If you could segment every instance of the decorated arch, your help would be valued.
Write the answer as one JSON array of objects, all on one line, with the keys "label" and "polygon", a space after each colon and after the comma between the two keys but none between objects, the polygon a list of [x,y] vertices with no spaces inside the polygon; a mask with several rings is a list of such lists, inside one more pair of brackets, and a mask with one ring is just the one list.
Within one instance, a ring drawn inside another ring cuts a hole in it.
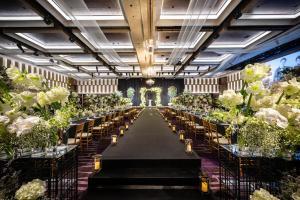
[{"label": "decorated arch", "polygon": [[146,106],[146,98],[145,96],[146,92],[151,91],[149,92],[154,92],[155,94],[156,105],[159,106],[161,106],[161,95],[162,89],[160,87],[156,87],[148,88],[142,87],[140,90],[141,97],[141,101],[140,106]]}]

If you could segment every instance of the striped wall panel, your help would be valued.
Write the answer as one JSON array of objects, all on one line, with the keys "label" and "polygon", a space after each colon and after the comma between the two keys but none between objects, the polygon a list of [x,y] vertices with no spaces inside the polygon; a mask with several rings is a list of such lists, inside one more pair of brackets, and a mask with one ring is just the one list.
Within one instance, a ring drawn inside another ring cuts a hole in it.
[{"label": "striped wall panel", "polygon": [[79,80],[77,81],[78,91],[79,94],[110,94],[116,92],[118,87],[118,80],[116,79],[96,79],[92,80]]},{"label": "striped wall panel", "polygon": [[38,74],[42,75],[45,79],[47,83],[49,88],[57,86],[67,87],[68,83],[68,76],[63,74],[62,74],[52,71],[45,69],[46,68],[36,66],[29,63],[26,63],[22,61],[6,56],[2,55],[0,55],[0,66],[9,67],[15,67],[24,72],[27,71],[25,72],[31,73]]},{"label": "striped wall panel", "polygon": [[185,91],[189,91],[193,93],[219,93],[218,78],[186,78],[185,80],[184,78],[184,83]]},{"label": "striped wall panel", "polygon": [[228,89],[231,89],[237,91],[241,90],[243,83],[241,75],[241,71],[237,71],[239,72],[234,72],[232,73],[227,75],[228,79],[228,84],[227,82]]}]

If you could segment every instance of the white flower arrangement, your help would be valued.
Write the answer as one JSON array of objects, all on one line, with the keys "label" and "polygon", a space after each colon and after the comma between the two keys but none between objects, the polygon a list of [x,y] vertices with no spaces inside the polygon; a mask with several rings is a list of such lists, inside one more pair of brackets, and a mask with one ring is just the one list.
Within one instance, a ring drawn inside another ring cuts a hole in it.
[{"label": "white flower arrangement", "polygon": [[224,91],[222,95],[219,96],[219,100],[222,104],[225,107],[229,109],[234,107],[243,103],[243,96],[239,93],[237,93],[233,90],[228,90]]},{"label": "white flower arrangement", "polygon": [[289,96],[296,95],[294,94],[299,94],[300,90],[300,82],[297,81],[296,78],[293,78],[293,79],[287,82],[288,81],[284,82],[280,82],[279,84],[285,94]]},{"label": "white flower arrangement", "polygon": [[266,91],[264,86],[262,82],[263,81],[256,81],[251,83],[250,83],[246,89],[246,91],[248,94],[259,95],[263,95]]},{"label": "white flower arrangement", "polygon": [[46,190],[46,183],[43,181],[39,179],[35,179],[30,182],[21,186],[16,192],[15,197],[18,200],[37,200],[37,199],[42,197],[45,196]]},{"label": "white flower arrangement", "polygon": [[276,197],[275,197],[272,195],[267,191],[261,188],[259,190],[255,190],[253,194],[253,195],[250,196],[250,200],[281,200],[279,199]]},{"label": "white flower arrangement", "polygon": [[10,119],[6,116],[0,115],[0,124],[3,123],[1,124],[7,125],[10,121]]},{"label": "white flower arrangement", "polygon": [[272,108],[261,108],[254,116],[258,118],[263,120],[271,125],[276,125],[281,128],[287,128],[288,124],[288,119],[282,115],[276,110]]},{"label": "white flower arrangement", "polygon": [[246,66],[242,73],[243,80],[248,83],[250,83],[261,80],[266,77],[270,75],[271,70],[270,66],[267,65],[263,63],[255,63],[254,65],[250,64]]},{"label": "white flower arrangement", "polygon": [[53,103],[54,102],[59,102],[63,104],[63,105],[68,101],[68,97],[70,94],[69,90],[63,87],[54,87],[56,88],[52,88],[50,91],[46,92],[46,94],[49,100],[49,102]]},{"label": "white flower arrangement", "polygon": [[29,133],[35,125],[39,123],[42,119],[38,117],[34,116],[29,116],[25,118],[21,117],[19,117],[16,119],[10,124],[9,124],[7,128],[10,133],[14,133],[17,134],[18,137],[25,134]]}]

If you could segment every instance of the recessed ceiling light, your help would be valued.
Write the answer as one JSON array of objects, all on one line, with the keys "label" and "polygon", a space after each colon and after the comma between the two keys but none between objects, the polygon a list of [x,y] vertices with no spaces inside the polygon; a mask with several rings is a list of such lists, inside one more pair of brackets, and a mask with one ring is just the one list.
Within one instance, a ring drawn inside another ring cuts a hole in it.
[{"label": "recessed ceiling light", "polygon": [[[122,15],[75,15],[76,20],[124,20],[124,16]],[[66,20],[71,21],[70,17],[62,10],[56,2],[55,0],[46,0],[66,19]]]},{"label": "recessed ceiling light", "polygon": [[248,46],[262,38],[272,32],[270,31],[264,31],[266,32],[261,32],[257,34],[256,35],[245,42],[231,43],[227,43],[217,42],[212,44],[207,48],[244,48],[248,47]]}]

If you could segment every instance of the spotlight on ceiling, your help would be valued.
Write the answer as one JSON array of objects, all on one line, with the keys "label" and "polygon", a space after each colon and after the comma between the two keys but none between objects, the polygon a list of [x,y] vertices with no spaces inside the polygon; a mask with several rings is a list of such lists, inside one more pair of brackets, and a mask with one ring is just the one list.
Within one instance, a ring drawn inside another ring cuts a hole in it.
[{"label": "spotlight on ceiling", "polygon": [[75,37],[74,36],[70,36],[69,39],[70,42],[74,43],[75,41]]},{"label": "spotlight on ceiling", "polygon": [[146,82],[146,84],[150,86],[154,85],[155,81],[152,79],[147,79]]},{"label": "spotlight on ceiling", "polygon": [[53,22],[50,16],[46,15],[44,18],[44,22],[48,25],[52,24]]},{"label": "spotlight on ceiling", "polygon": [[21,53],[25,53],[25,51],[20,43],[17,43],[17,47],[23,52]]}]

